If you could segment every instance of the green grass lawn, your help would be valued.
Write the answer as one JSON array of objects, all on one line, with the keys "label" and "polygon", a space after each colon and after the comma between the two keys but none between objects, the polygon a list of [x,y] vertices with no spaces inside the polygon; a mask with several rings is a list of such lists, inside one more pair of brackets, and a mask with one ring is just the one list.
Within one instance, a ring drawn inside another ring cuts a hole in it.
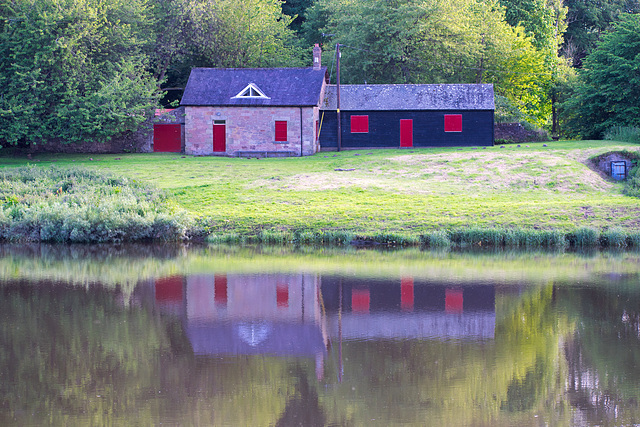
[{"label": "green grass lawn", "polygon": [[178,154],[54,155],[39,154],[31,158],[0,156],[0,167],[21,166],[25,164],[71,166],[105,169],[163,189],[183,208],[197,217],[204,218],[214,232],[255,233],[259,229],[300,230],[345,230],[366,235],[382,232],[405,232],[416,234],[442,229],[450,230],[468,226],[555,229],[568,231],[581,227],[639,229],[640,204],[638,199],[622,195],[622,185],[601,176],[586,165],[587,158],[609,151],[622,150],[638,151],[640,147],[631,144],[606,141],[534,143],[481,148],[437,148],[402,150],[368,150],[319,153],[311,157],[260,159],[185,156]]}]

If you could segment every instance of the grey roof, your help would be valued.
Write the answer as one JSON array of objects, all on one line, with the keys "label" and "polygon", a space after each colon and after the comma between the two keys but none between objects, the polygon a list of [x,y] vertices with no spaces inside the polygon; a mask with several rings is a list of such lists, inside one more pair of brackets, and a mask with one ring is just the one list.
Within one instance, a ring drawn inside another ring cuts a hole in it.
[{"label": "grey roof", "polygon": [[195,355],[236,355],[269,354],[279,356],[313,356],[326,351],[321,330],[318,325],[309,323],[261,322],[255,322],[254,327],[258,328],[255,336],[259,338],[252,342],[248,342],[243,330],[252,328],[251,322],[236,322],[227,323],[219,322],[201,322],[186,325],[186,333]]},{"label": "grey roof", "polygon": [[[245,105],[268,106],[314,106],[320,103],[321,92],[326,73],[326,68],[316,70],[309,68],[237,69],[195,68],[191,71],[181,102],[182,106],[241,106]],[[251,83],[258,87],[270,99],[258,98],[233,98]]]},{"label": "grey roof", "polygon": [[[495,110],[493,84],[419,84],[383,85],[341,85],[341,110],[355,111],[360,110]],[[335,84],[327,87],[324,104],[322,108],[326,110],[336,110],[336,103],[337,92]]]}]

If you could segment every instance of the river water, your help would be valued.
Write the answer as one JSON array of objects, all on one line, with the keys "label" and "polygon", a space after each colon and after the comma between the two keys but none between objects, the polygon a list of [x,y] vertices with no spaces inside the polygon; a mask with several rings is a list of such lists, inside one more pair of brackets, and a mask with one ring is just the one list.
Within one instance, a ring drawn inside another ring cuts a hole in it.
[{"label": "river water", "polygon": [[388,252],[367,250],[157,246],[90,246],[0,245],[0,426],[80,425],[271,426],[431,425],[436,426],[615,426],[640,424],[640,255],[636,253],[486,253],[424,252],[416,249]]}]

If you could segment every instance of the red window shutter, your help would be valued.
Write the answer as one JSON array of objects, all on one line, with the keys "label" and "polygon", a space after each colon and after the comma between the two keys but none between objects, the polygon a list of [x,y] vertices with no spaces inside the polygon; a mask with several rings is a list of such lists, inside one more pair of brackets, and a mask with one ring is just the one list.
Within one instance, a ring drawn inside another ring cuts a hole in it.
[{"label": "red window shutter", "polygon": [[444,116],[444,132],[462,132],[462,114],[451,114]]},{"label": "red window shutter", "polygon": [[352,312],[365,313],[369,313],[370,309],[370,291],[367,289],[352,289]]},{"label": "red window shutter", "polygon": [[275,124],[275,141],[280,142],[286,142],[287,140],[287,121],[276,121]]},{"label": "red window shutter", "polygon": [[463,291],[456,289],[445,289],[445,312],[456,312],[458,313],[463,312]]},{"label": "red window shutter", "polygon": [[369,133],[369,117],[366,115],[351,115],[351,133]]}]

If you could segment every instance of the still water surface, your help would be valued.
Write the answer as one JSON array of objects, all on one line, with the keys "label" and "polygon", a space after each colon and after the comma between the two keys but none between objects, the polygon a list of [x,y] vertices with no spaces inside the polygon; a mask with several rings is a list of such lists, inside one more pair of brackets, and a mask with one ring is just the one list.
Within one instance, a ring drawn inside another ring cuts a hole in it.
[{"label": "still water surface", "polygon": [[293,426],[429,425],[440,426],[535,426],[632,425],[640,422],[640,255],[632,253],[613,254],[435,253],[415,250],[388,252],[345,250],[295,250],[248,248],[120,247],[66,247],[38,246],[0,246],[0,426],[73,425]]}]

